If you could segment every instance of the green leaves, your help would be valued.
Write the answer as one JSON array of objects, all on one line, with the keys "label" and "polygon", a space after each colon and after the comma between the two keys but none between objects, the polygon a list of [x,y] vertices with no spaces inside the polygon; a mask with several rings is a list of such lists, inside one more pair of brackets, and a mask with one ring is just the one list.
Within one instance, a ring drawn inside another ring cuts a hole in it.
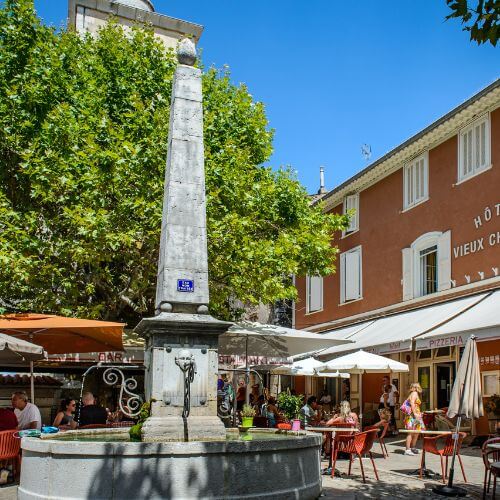
[{"label": "green leaves", "polygon": [[476,0],[477,2],[465,0],[446,0],[448,5],[453,12],[446,17],[447,20],[451,18],[461,18],[464,31],[470,31],[470,39],[476,41],[479,45],[483,43],[489,42],[495,47],[497,43],[500,35],[500,0]]},{"label": "green leaves", "polygon": [[[169,119],[170,97],[175,58],[150,31],[136,28],[126,33],[113,22],[104,27],[96,38],[79,36],[72,32],[55,32],[38,21],[29,0],[9,0],[0,13],[0,307],[123,320],[133,326],[141,317],[153,314]],[[275,171],[261,166],[272,154],[272,136],[262,103],[255,103],[245,86],[232,85],[229,73],[210,68],[203,76],[211,309],[216,316],[232,319],[240,312],[241,304],[271,303],[279,299],[296,297],[290,274],[333,273],[336,248],[331,245],[331,235],[345,223],[344,217],[323,214],[320,206],[311,207],[308,196],[289,169]]]}]

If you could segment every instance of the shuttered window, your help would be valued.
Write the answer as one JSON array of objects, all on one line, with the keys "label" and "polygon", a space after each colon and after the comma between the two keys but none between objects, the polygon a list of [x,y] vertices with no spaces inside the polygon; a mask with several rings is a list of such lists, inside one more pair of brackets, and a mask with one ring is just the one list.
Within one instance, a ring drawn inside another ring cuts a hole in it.
[{"label": "shuttered window", "polygon": [[445,290],[451,288],[451,231],[448,230],[442,233],[438,232],[426,233],[413,242],[412,246],[402,250],[402,260],[403,264],[402,275],[402,281],[403,301]]},{"label": "shuttered window", "polygon": [[489,121],[489,115],[488,115],[477,120],[466,128],[461,131],[459,135],[459,164],[458,181],[466,179],[471,176],[490,166],[490,144]]},{"label": "shuttered window", "polygon": [[340,299],[341,303],[362,298],[362,257],[361,246],[360,246],[340,254],[340,261],[341,266],[340,273]]},{"label": "shuttered window", "polygon": [[319,276],[306,276],[306,289],[307,299],[306,312],[309,313],[319,311],[323,309],[323,278]]},{"label": "shuttered window", "polygon": [[350,220],[349,225],[344,232],[344,235],[350,233],[359,229],[359,194],[353,194],[345,197],[343,207],[344,205],[344,214],[350,213]]},{"label": "shuttered window", "polygon": [[406,209],[415,205],[428,198],[428,154],[426,153],[421,155],[410,162],[404,167],[404,208]]}]

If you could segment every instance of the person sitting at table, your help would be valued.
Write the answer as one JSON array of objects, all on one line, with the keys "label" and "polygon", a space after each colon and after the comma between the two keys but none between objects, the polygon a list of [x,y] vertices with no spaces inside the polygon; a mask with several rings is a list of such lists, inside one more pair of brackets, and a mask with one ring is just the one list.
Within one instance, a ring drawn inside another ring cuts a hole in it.
[{"label": "person sitting at table", "polygon": [[18,391],[13,393],[11,399],[12,405],[15,409],[14,411],[16,418],[17,416],[19,430],[34,429],[41,430],[41,415],[38,407],[34,404],[29,402],[27,393],[24,391]]},{"label": "person sitting at table", "polygon": [[10,430],[17,429],[18,425],[18,421],[13,409],[9,408],[0,408],[0,431]]},{"label": "person sitting at table", "polygon": [[269,425],[270,428],[275,427],[277,422],[277,419],[280,413],[277,407],[275,398],[271,396],[268,400],[267,404],[263,405],[262,410],[262,415],[268,419]]},{"label": "person sitting at table", "polygon": [[326,422],[326,426],[335,426],[336,424],[343,423],[353,424],[353,426],[358,427],[359,423],[358,417],[355,412],[352,412],[348,401],[341,401],[340,406],[339,413],[335,414],[331,419]]},{"label": "person sitting at table", "polygon": [[419,451],[416,447],[416,443],[418,438],[418,432],[425,430],[425,425],[422,418],[420,394],[422,394],[422,389],[419,383],[411,383],[409,394],[407,399],[410,409],[410,413],[405,415],[404,420],[405,430],[413,430],[417,432],[407,434],[406,442],[406,449],[404,454],[410,456],[418,455]]},{"label": "person sitting at table", "polygon": [[[387,408],[383,408],[378,411],[379,417],[380,420],[371,426],[369,427],[380,427],[380,428],[385,424],[390,424],[392,416],[392,412]],[[379,429],[379,435],[381,429]]]},{"label": "person sitting at table", "polygon": [[91,425],[99,425],[106,424],[107,418],[108,416],[106,410],[102,407],[95,404],[95,396],[90,392],[88,392],[83,395],[82,403],[83,401],[83,407],[80,412],[79,419],[79,426],[81,427]]},{"label": "person sitting at table", "polygon": [[307,400],[306,404],[300,409],[299,418],[301,421],[302,427],[305,428],[307,426],[316,424],[318,420],[317,410],[318,406],[316,396],[310,396]]},{"label": "person sitting at table", "polygon": [[61,400],[59,410],[53,422],[53,427],[67,426],[72,429],[76,429],[77,425],[73,415],[76,409],[76,401],[70,398],[66,398]]}]

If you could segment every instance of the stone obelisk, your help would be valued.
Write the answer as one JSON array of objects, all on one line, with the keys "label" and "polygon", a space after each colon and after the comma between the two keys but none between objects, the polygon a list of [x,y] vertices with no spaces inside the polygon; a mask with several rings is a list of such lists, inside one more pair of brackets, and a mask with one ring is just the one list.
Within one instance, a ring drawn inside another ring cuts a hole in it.
[{"label": "stone obelisk", "polygon": [[[203,117],[201,71],[194,67],[196,60],[195,45],[188,39],[182,39],[177,50],[178,64],[173,81],[161,234],[156,297],[156,316],[142,320],[136,328],[137,332],[146,338],[145,362],[146,366],[146,399],[153,400],[151,417],[143,424],[143,441],[155,441],[225,439],[225,429],[217,414],[217,402],[218,336],[229,328],[231,323],[219,321],[208,314],[209,305],[203,130]],[[186,383],[190,386],[189,416],[186,416]],[[192,367],[191,381],[186,382],[188,371],[185,367]]]}]

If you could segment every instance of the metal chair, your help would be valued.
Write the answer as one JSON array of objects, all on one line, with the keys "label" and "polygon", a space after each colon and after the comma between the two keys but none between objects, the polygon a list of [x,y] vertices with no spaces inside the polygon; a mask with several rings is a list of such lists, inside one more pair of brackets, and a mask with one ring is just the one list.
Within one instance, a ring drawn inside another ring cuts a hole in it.
[{"label": "metal chair", "polygon": [[485,498],[487,492],[489,492],[492,472],[494,475],[494,481],[496,481],[496,470],[492,469],[492,464],[500,461],[500,450],[488,450],[488,445],[495,443],[496,444],[500,444],[500,437],[497,437],[486,440],[483,444],[481,450],[482,457],[485,468],[484,478],[483,485],[483,498]]},{"label": "metal chair", "polygon": [[[446,483],[448,464],[448,457],[453,454],[454,439],[452,434],[446,434],[444,435],[440,435],[433,437],[424,437],[420,471],[420,479],[422,479],[422,474],[425,463],[425,452],[440,456],[443,483]],[[460,431],[456,449],[456,456],[459,461],[463,477],[465,483],[467,483],[463,465],[460,454],[460,450],[463,439],[465,438],[467,434]],[[437,447],[439,439],[445,439],[444,447],[440,449]],[[445,464],[445,457],[446,459],[446,467]]]},{"label": "metal chair", "polygon": [[334,471],[338,452],[348,453],[350,462],[349,463],[348,475],[350,475],[353,460],[355,454],[359,459],[363,481],[365,484],[366,482],[362,459],[362,455],[368,454],[372,463],[376,479],[379,480],[378,473],[373,458],[371,450],[377,434],[377,430],[373,429],[364,432],[360,432],[350,436],[340,436],[335,447],[334,458],[332,469]]},{"label": "metal chair", "polygon": [[14,436],[14,435],[18,430],[14,429],[12,430],[0,431],[0,464],[12,464],[14,477],[19,477],[20,469],[21,462],[20,455],[21,439]]},{"label": "metal chair", "polygon": [[[371,430],[377,430],[377,439],[379,442],[384,459],[388,458],[388,451],[386,447],[384,438],[385,438],[387,432],[389,427],[389,423],[387,422],[385,423],[384,423],[379,426],[369,426],[365,427],[364,431]],[[381,433],[380,431],[381,428]]]}]

